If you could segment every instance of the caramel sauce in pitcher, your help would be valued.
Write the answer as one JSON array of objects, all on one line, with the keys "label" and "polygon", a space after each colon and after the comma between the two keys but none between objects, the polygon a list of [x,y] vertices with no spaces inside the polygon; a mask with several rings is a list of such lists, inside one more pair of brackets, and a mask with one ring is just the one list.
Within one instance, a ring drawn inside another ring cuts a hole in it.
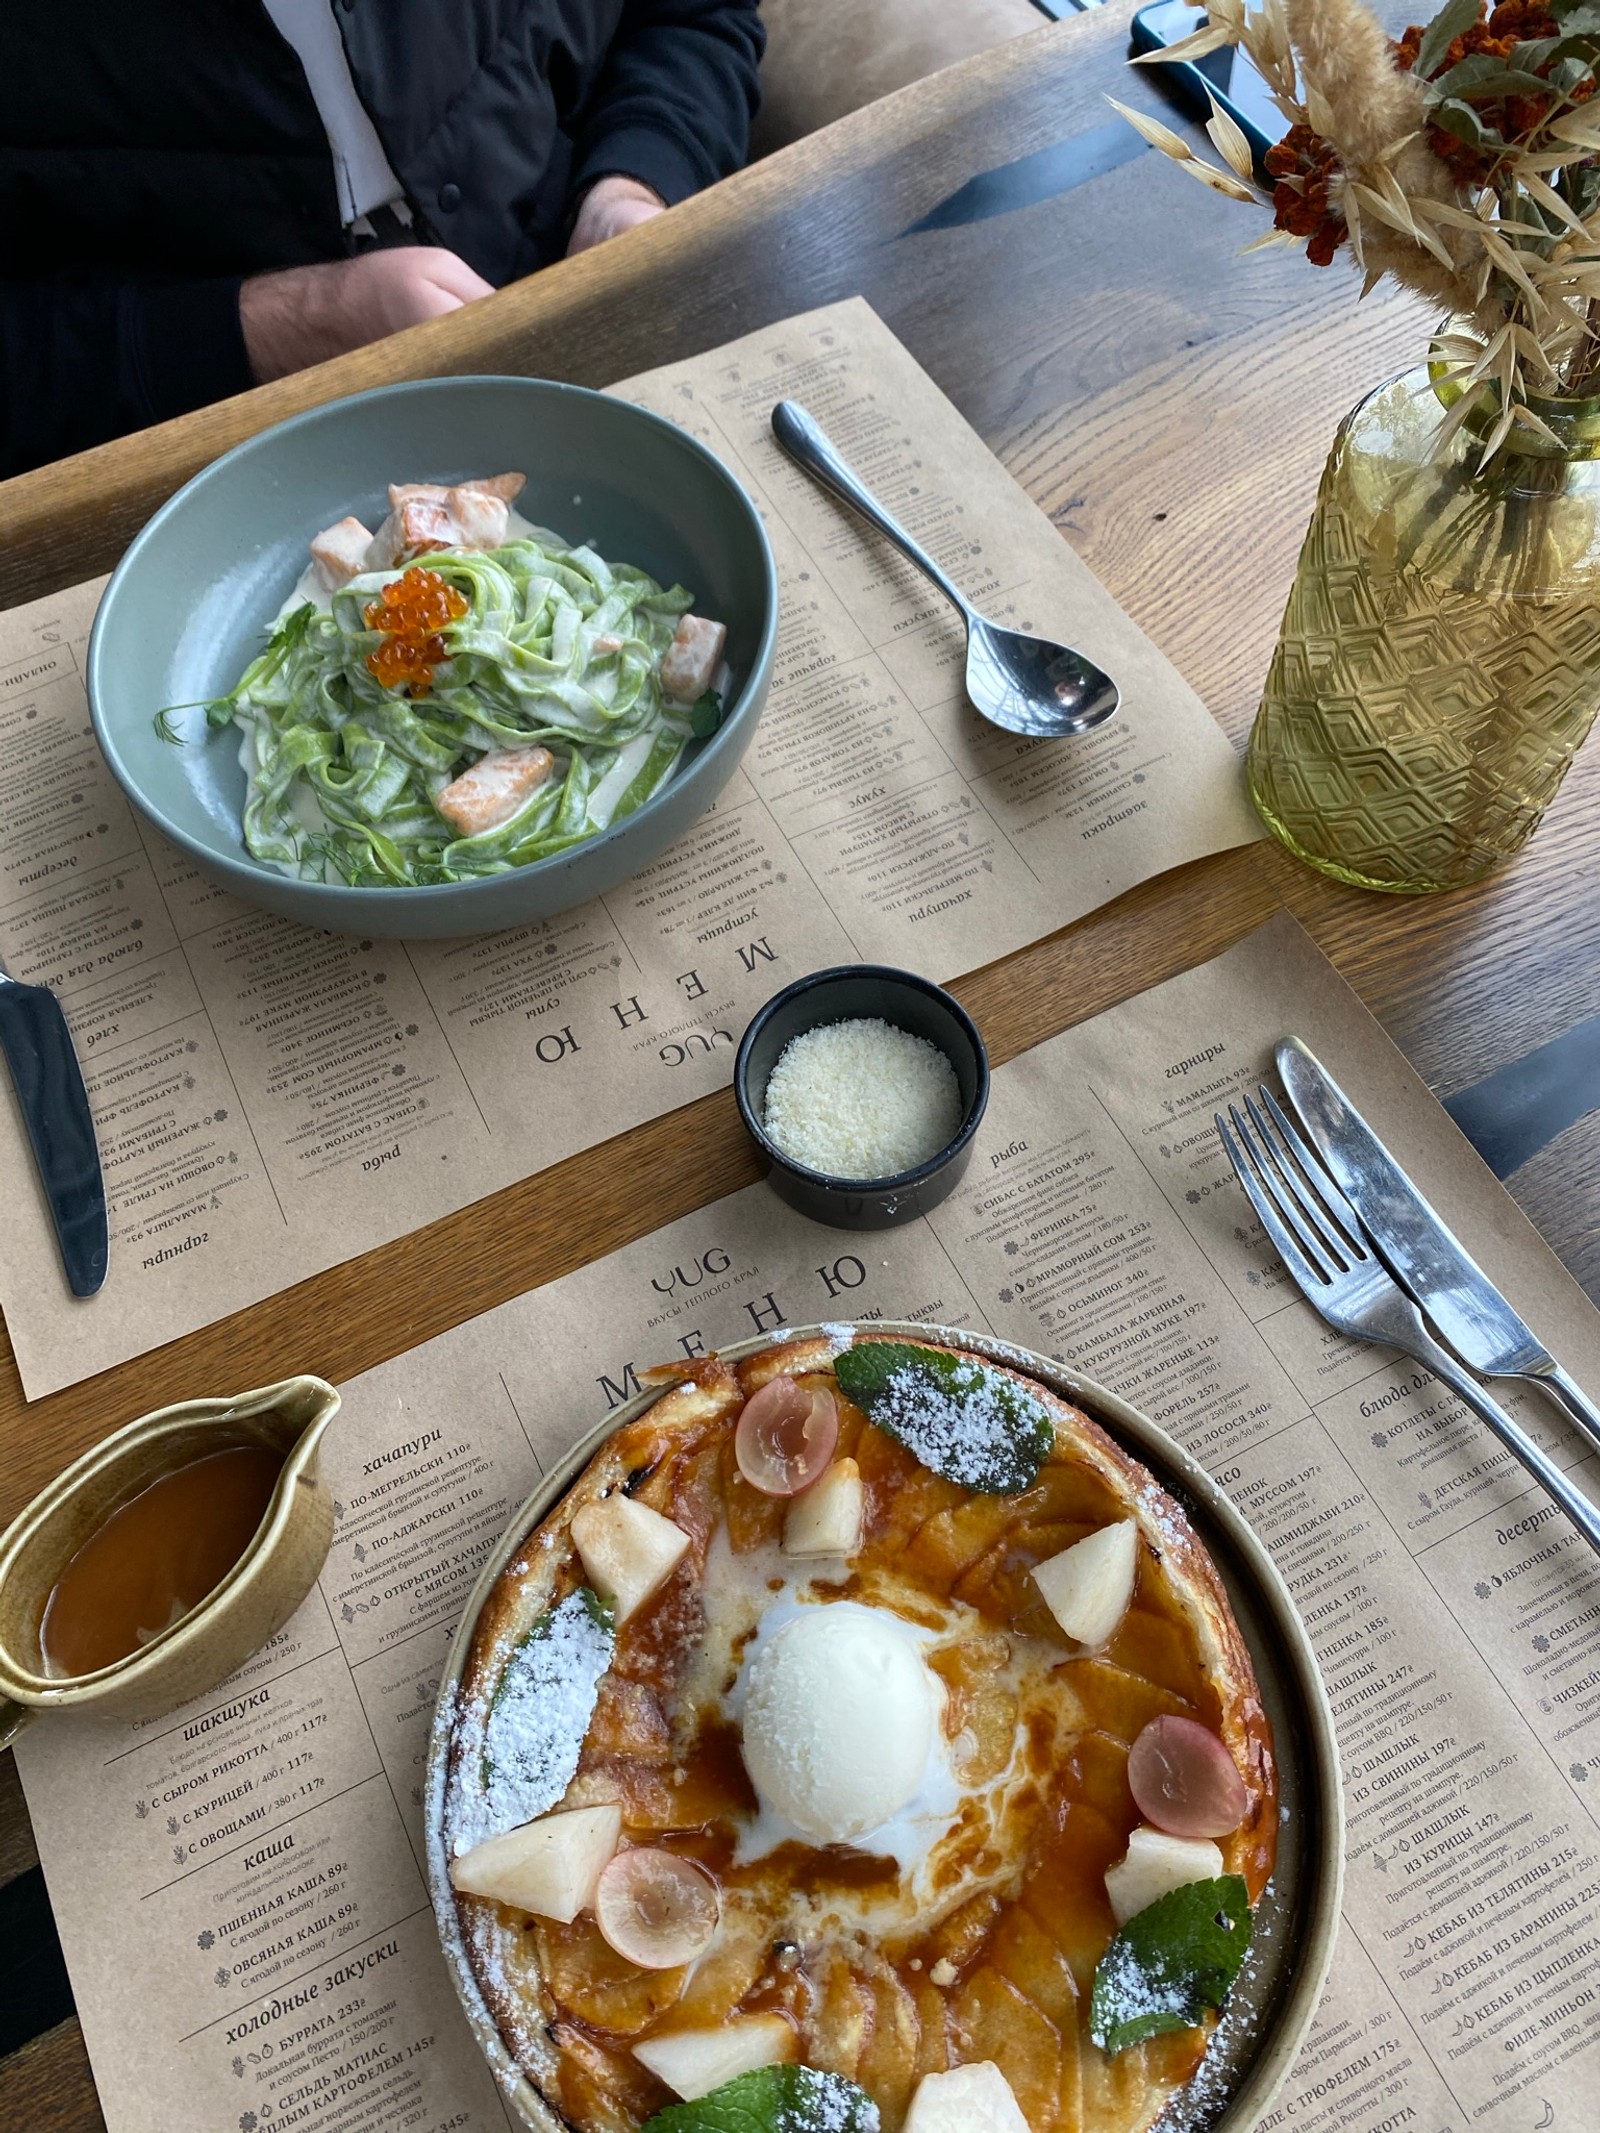
[{"label": "caramel sauce in pitcher", "polygon": [[39,1633],[45,1673],[55,1678],[76,1677],[110,1665],[133,1654],[203,1601],[241,1559],[260,1525],[284,1465],[283,1454],[263,1446],[239,1446],[204,1455],[161,1476],[111,1514],[70,1557],[47,1597]]}]

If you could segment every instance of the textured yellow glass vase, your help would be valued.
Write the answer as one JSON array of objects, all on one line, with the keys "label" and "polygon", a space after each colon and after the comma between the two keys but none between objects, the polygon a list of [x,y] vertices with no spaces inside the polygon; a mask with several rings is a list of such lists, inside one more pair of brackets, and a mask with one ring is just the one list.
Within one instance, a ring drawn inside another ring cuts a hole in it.
[{"label": "textured yellow glass vase", "polygon": [[1439,450],[1445,409],[1422,368],[1379,388],[1343,422],[1326,465],[1248,752],[1250,791],[1268,827],[1305,861],[1349,883],[1396,892],[1424,893],[1472,882],[1514,854],[1531,837],[1600,708],[1600,400],[1533,402],[1560,442],[1504,447],[1485,467],[1481,421],[1463,427]]}]

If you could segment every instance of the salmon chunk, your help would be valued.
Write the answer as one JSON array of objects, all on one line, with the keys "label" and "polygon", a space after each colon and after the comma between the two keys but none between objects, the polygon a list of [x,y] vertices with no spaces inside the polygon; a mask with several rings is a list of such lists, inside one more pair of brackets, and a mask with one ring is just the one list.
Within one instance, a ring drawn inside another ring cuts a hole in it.
[{"label": "salmon chunk", "polygon": [[449,549],[484,551],[503,545],[509,525],[509,499],[520,491],[526,477],[515,473],[449,486],[421,483],[390,484],[391,511],[368,550],[367,567],[386,568],[428,552]]},{"label": "salmon chunk", "polygon": [[457,545],[468,550],[487,550],[503,545],[508,530],[509,506],[505,498],[479,485],[464,485],[448,491],[446,507],[457,529]]},{"label": "salmon chunk", "polygon": [[687,613],[680,620],[660,666],[660,682],[665,697],[681,703],[693,703],[711,687],[722,662],[727,633],[725,624]]},{"label": "salmon chunk", "polygon": [[330,592],[338,589],[363,571],[366,566],[365,559],[373,537],[358,518],[348,516],[317,535],[310,544],[310,552],[320,580]]},{"label": "salmon chunk", "polygon": [[455,546],[456,524],[447,504],[422,497],[407,499],[392,515],[396,529],[396,560]]},{"label": "salmon chunk", "polygon": [[494,496],[509,504],[520,494],[526,483],[526,475],[515,472],[508,472],[492,477],[475,477],[454,486],[454,490],[443,485],[422,483],[405,483],[391,484],[388,491],[392,507],[411,497],[422,497],[441,502],[450,494],[472,489]]},{"label": "salmon chunk", "polygon": [[549,750],[537,747],[493,750],[459,775],[436,796],[434,806],[460,837],[474,836],[497,827],[507,821],[550,775],[555,761]]}]

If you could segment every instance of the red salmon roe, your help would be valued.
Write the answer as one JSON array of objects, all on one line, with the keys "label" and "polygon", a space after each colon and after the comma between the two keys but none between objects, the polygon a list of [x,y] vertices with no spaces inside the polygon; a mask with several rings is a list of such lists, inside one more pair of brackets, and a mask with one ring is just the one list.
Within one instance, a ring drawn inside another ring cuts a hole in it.
[{"label": "red salmon roe", "polygon": [[367,626],[384,633],[384,641],[366,656],[368,669],[385,688],[407,687],[414,698],[425,695],[431,687],[434,669],[449,656],[438,631],[469,612],[469,600],[435,571],[415,565],[383,587],[378,597],[366,605],[362,615]]}]

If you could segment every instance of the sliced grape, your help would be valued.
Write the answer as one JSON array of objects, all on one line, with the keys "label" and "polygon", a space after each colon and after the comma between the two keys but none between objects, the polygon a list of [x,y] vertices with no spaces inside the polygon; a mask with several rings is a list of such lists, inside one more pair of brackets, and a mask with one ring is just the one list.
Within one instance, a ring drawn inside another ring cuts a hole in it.
[{"label": "sliced grape", "polygon": [[808,1391],[787,1375],[779,1375],[768,1381],[745,1403],[736,1429],[735,1452],[741,1474],[756,1489],[769,1496],[786,1497],[799,1493],[818,1479],[831,1460],[838,1436],[838,1407],[833,1394],[827,1387]]},{"label": "sliced grape", "polygon": [[643,1969],[662,1970],[691,1962],[706,1950],[715,1936],[720,1918],[720,1899],[715,1881],[693,1861],[660,1849],[643,1847],[619,1852],[602,1871],[595,1889],[594,1912],[600,1933],[614,1952]]},{"label": "sliced grape", "polygon": [[1127,1777],[1136,1805],[1148,1822],[1176,1837],[1217,1838],[1238,1828],[1250,1805],[1249,1789],[1219,1736],[1194,1720],[1171,1714],[1153,1719],[1137,1736],[1128,1755]]}]

